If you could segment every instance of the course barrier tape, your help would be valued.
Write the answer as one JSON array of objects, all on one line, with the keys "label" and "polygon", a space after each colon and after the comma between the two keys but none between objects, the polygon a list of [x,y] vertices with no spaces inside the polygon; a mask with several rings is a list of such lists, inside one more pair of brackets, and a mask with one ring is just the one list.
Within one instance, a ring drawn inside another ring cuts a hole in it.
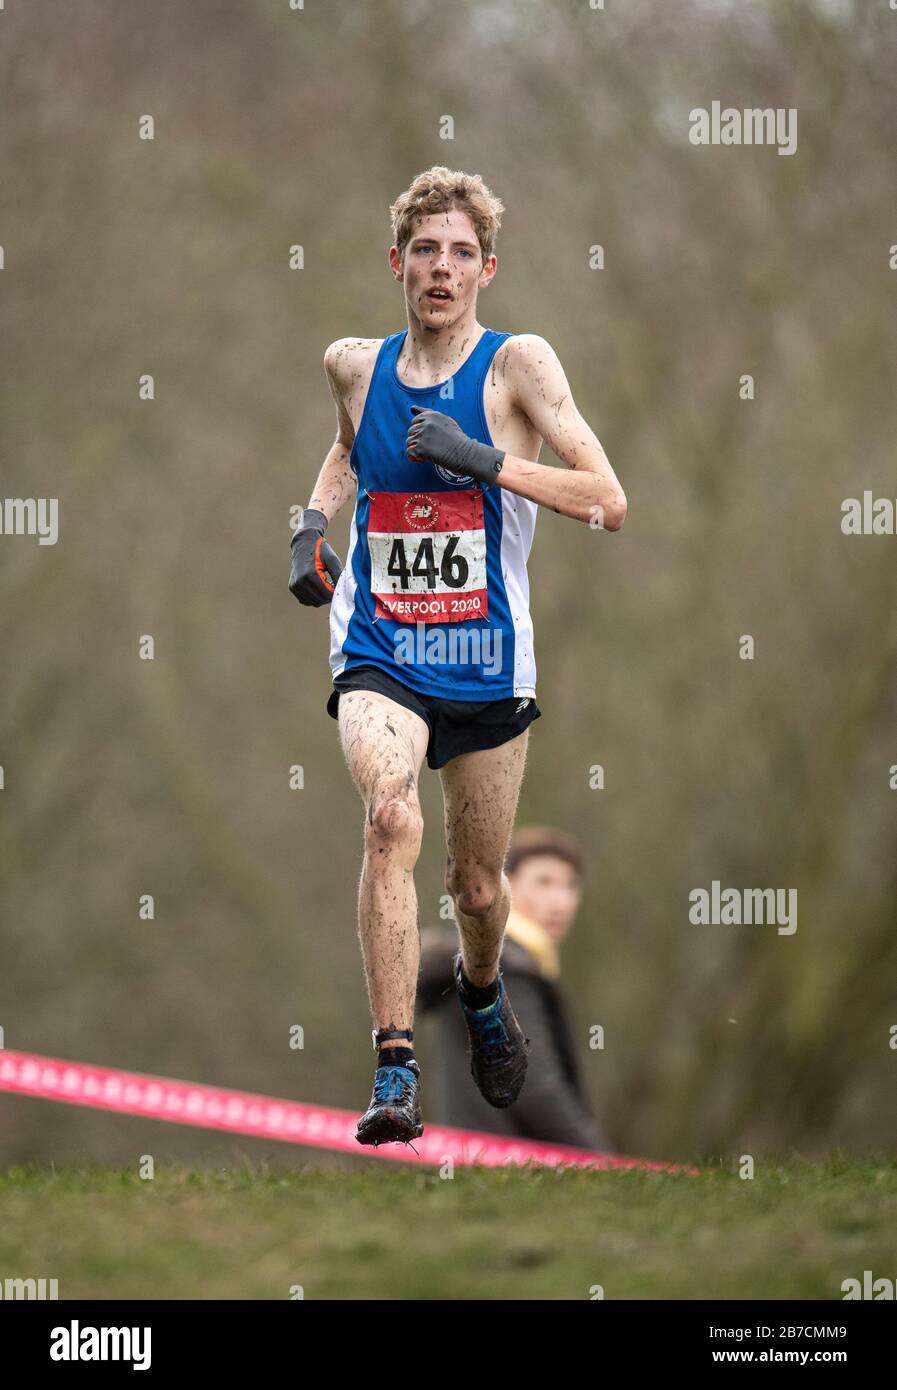
[{"label": "course barrier tape", "polygon": [[635,1169],[696,1174],[698,1169],[527,1140],[517,1141],[479,1132],[426,1124],[423,1137],[414,1141],[415,1149],[400,1143],[362,1147],[355,1138],[356,1112],[297,1102],[3,1049],[0,1053],[0,1091],[171,1122],[401,1162],[442,1165],[449,1158],[456,1165],[478,1164],[493,1167],[531,1162],[553,1167],[568,1165],[601,1169]]}]

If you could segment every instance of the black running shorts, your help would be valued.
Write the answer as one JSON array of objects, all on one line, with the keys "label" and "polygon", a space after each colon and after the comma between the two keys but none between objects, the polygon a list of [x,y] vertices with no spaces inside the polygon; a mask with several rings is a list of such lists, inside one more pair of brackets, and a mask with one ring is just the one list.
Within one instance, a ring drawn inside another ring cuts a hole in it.
[{"label": "black running shorts", "polygon": [[334,678],[334,687],[327,704],[327,713],[338,719],[338,704],[341,692],[352,690],[368,690],[384,695],[420,716],[428,724],[427,764],[432,769],[438,769],[461,754],[497,747],[523,732],[541,713],[533,697],[513,697],[488,701],[458,701],[419,694],[377,667],[369,665],[352,667]]}]

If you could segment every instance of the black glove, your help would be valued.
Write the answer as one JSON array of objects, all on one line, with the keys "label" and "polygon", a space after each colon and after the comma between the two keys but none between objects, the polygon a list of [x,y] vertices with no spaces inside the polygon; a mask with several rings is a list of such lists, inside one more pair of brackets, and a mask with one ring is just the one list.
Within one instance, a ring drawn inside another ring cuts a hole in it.
[{"label": "black glove", "polygon": [[308,606],[322,606],[330,602],[338,579],[342,571],[342,566],[334,550],[323,538],[328,522],[324,514],[315,510],[305,509],[300,525],[294,533],[291,542],[292,563],[289,589],[301,604]]},{"label": "black glove", "polygon": [[459,475],[468,475],[483,486],[495,483],[504,461],[505,453],[467,436],[453,418],[435,410],[412,406],[411,410],[415,417],[409,429],[406,441],[406,452],[416,461],[429,461]]}]

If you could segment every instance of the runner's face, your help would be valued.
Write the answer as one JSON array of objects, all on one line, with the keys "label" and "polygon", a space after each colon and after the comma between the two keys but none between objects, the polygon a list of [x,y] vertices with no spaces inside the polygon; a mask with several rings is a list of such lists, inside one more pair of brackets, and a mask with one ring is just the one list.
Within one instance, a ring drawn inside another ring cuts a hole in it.
[{"label": "runner's face", "polygon": [[491,281],[496,261],[493,255],[485,265],[472,221],[465,213],[455,209],[448,212],[428,215],[418,222],[404,252],[403,281],[408,305],[425,326],[436,329],[453,325],[475,311],[477,291]]},{"label": "runner's face", "polygon": [[509,878],[513,908],[543,927],[557,944],[567,936],[578,909],[581,896],[580,881],[572,865],[552,855],[528,855]]}]

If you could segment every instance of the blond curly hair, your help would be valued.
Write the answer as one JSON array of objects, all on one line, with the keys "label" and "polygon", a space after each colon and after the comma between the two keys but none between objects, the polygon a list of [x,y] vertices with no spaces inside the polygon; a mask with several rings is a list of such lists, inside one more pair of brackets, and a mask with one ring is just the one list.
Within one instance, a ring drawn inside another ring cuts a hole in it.
[{"label": "blond curly hair", "polygon": [[408,189],[389,207],[394,241],[401,258],[420,218],[428,215],[457,209],[468,215],[472,221],[485,262],[493,253],[504,207],[479,176],[451,170],[444,166],[435,166],[416,176]]}]

